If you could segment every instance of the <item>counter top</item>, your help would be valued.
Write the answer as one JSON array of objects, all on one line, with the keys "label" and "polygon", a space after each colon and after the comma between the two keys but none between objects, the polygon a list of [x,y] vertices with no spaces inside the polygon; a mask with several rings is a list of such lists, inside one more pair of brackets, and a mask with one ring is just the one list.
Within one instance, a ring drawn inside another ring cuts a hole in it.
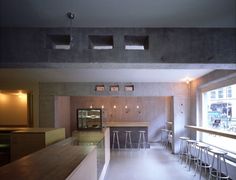
[{"label": "counter top", "polygon": [[26,156],[18,160],[4,166],[0,168],[0,175],[1,179],[19,179],[17,180],[30,179],[38,180],[47,179],[55,179],[59,180],[62,179],[66,179],[73,171],[85,158],[89,153],[95,150],[95,146],[72,146],[71,144],[72,138],[67,138],[69,139],[64,140],[52,145],[45,148],[41,150]]},{"label": "counter top", "polygon": [[225,131],[221,130],[206,128],[196,126],[186,125],[185,124],[185,128],[193,129],[194,130],[208,133],[213,134],[214,134],[230,138],[236,139],[236,133],[232,132]]},{"label": "counter top", "polygon": [[148,127],[149,123],[150,122],[105,122],[104,125],[108,127]]},{"label": "counter top", "polygon": [[0,127],[0,132],[11,132],[16,131],[29,129],[30,128],[16,127]]},{"label": "counter top", "polygon": [[26,129],[22,129],[18,130],[12,132],[15,133],[46,133],[52,131],[59,130],[63,130],[64,132],[64,128],[24,128]]},{"label": "counter top", "polygon": [[54,130],[63,129],[65,128],[25,128],[11,127],[13,128],[9,127],[1,127],[0,130],[0,132],[7,132],[5,131],[9,132],[20,133],[22,132],[27,133],[43,133],[48,132]]}]

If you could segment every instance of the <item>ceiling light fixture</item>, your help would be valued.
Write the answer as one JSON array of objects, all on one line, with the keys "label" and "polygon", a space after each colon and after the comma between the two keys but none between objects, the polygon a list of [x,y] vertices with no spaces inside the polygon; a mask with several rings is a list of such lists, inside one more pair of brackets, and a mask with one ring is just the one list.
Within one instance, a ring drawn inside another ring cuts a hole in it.
[{"label": "ceiling light fixture", "polygon": [[70,12],[66,12],[68,13],[66,14],[68,18],[70,21],[70,43],[72,47],[72,42],[73,38],[72,33],[72,25],[74,24],[72,24],[75,17],[75,13]]}]

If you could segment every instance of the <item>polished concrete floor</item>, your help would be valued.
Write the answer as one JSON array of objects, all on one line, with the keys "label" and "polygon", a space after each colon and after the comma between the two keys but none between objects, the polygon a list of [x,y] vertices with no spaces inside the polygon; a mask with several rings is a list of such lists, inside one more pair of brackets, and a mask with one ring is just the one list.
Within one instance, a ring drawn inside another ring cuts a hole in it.
[{"label": "polished concrete floor", "polygon": [[[115,150],[111,151],[111,158],[110,163],[104,180],[199,180],[199,173],[195,177],[193,168],[189,171],[185,163],[181,164],[177,156],[170,153],[170,151],[159,145],[154,145],[149,149],[143,150],[145,149],[137,150]],[[205,180],[203,177],[200,179]]]}]

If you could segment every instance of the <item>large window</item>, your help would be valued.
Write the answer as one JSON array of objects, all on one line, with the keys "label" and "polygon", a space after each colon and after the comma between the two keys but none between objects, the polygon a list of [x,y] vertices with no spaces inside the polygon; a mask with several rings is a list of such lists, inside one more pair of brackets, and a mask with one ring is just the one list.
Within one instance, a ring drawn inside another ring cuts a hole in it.
[{"label": "large window", "polygon": [[[232,132],[236,133],[236,84],[231,85],[226,87],[222,87],[218,89],[214,89],[210,91],[203,93],[202,116],[202,122],[200,123],[203,127],[220,130]],[[236,140],[234,139],[226,138],[221,136],[211,135],[204,133],[202,133],[201,139],[206,142],[213,145],[222,147],[222,148],[236,153]],[[215,92],[217,92],[219,96],[214,96]]]}]

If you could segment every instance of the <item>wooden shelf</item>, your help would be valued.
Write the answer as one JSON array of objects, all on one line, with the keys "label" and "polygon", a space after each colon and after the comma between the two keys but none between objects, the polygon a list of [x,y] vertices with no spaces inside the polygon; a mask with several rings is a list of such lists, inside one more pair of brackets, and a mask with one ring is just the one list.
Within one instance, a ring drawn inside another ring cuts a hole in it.
[{"label": "wooden shelf", "polygon": [[219,130],[206,128],[195,126],[189,125],[185,125],[185,128],[187,128],[198,131],[205,132],[211,134],[219,135],[222,136],[230,138],[236,139],[236,133],[230,132]]}]

